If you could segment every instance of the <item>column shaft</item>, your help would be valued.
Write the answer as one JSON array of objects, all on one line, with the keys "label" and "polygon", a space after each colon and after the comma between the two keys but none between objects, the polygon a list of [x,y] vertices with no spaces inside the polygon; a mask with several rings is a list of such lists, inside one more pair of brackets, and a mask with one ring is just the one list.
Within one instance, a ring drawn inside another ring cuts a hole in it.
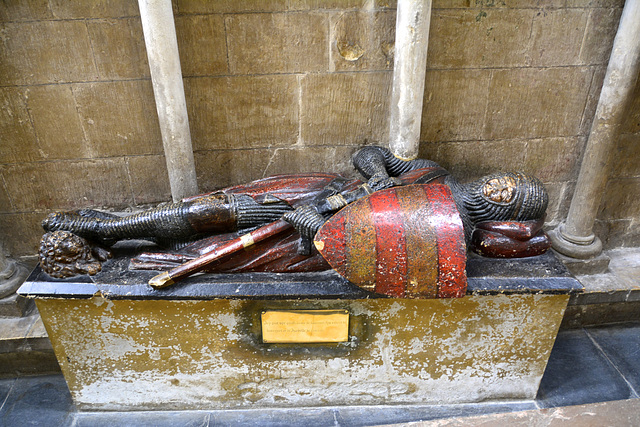
[{"label": "column shaft", "polygon": [[185,197],[197,194],[197,186],[195,169],[187,111],[171,0],[138,0],[141,18],[156,103],[173,200],[177,201]]},{"label": "column shaft", "polygon": [[588,258],[598,254],[602,247],[600,240],[593,233],[593,227],[602,199],[609,173],[609,159],[617,138],[620,126],[625,116],[627,106],[632,97],[640,68],[640,0],[627,0],[624,7],[597,107],[585,150],[575,191],[571,203],[566,222],[560,226],[552,238],[555,249],[566,255],[579,258]]},{"label": "column shaft", "polygon": [[418,156],[426,67],[428,41],[431,13],[431,0],[399,0],[397,7],[396,32],[394,55],[394,68],[390,112],[390,150],[397,157],[404,160],[414,159]]}]

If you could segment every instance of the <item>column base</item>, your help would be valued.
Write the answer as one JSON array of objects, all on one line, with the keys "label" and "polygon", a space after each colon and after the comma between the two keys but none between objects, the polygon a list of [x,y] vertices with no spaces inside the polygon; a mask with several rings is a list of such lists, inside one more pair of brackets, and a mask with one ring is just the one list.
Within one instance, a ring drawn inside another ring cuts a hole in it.
[{"label": "column base", "polygon": [[560,224],[557,228],[548,232],[549,237],[552,242],[552,248],[559,253],[572,258],[583,259],[587,259],[594,258],[602,252],[602,243],[600,239],[594,235],[586,237],[576,237],[568,235],[563,232],[564,224]]},{"label": "column base", "polygon": [[29,272],[25,267],[10,260],[8,266],[4,271],[0,272],[0,317],[4,318],[9,317],[21,317],[28,313],[33,306],[31,301],[17,295],[15,292],[28,276]]},{"label": "column base", "polygon": [[570,272],[576,276],[602,274],[607,272],[609,267],[610,259],[608,256],[602,253],[592,258],[586,259],[579,259],[563,255],[557,252],[554,254],[567,268]]}]

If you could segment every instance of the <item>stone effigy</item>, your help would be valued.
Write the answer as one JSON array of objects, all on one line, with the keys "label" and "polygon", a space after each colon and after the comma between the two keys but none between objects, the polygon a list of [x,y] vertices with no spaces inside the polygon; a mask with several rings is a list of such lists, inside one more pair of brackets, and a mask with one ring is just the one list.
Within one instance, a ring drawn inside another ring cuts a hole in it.
[{"label": "stone effigy", "polygon": [[[203,269],[210,272],[305,272],[335,269],[349,280],[366,288],[392,296],[424,297],[463,296],[465,288],[464,267],[466,247],[482,255],[492,257],[525,257],[543,253],[549,248],[549,240],[541,229],[548,198],[543,186],[536,178],[520,173],[497,173],[463,185],[434,162],[426,160],[401,161],[382,147],[365,147],[353,157],[354,166],[366,178],[366,182],[346,179],[334,174],[285,175],[273,177],[164,205],[126,217],[121,217],[93,210],[53,213],[42,222],[47,233],[42,240],[40,255],[42,268],[53,277],[69,277],[75,274],[94,274],[107,256],[100,246],[109,246],[120,240],[149,239],[170,250],[160,253],[143,253],[132,259],[131,269],[175,270],[187,260],[196,267],[182,268],[182,273],[164,277],[168,283]],[[437,278],[421,290],[410,290],[411,283],[424,280],[405,271],[394,275],[372,274],[373,270],[404,263],[419,263],[404,269],[419,271],[444,269],[442,261],[426,265],[429,252],[437,259],[459,258],[458,278],[447,283]],[[235,241],[235,254],[211,261],[198,261],[199,258]],[[402,235],[395,248],[386,248],[395,258],[383,260],[385,248],[376,246],[398,233]],[[372,220],[364,229],[353,228],[366,217],[386,218],[384,230]],[[352,268],[363,256],[371,260],[357,272]],[[334,238],[343,221],[341,241]],[[236,251],[254,244],[252,251]],[[257,233],[253,229],[270,224]],[[445,249],[443,242],[451,242]]]},{"label": "stone effigy", "polygon": [[[350,180],[331,173],[272,177],[169,204],[124,217],[91,210],[53,214],[44,221],[41,268],[36,268],[19,293],[35,299],[77,408],[97,410],[138,410],[396,404],[443,404],[534,398],[569,297],[581,286],[547,250],[549,242],[541,228],[548,197],[538,179],[515,173],[498,173],[464,185],[429,160],[400,161],[380,147],[366,147],[354,155],[354,163],[366,181]],[[198,271],[205,271],[163,290],[148,286],[160,277],[178,280]],[[161,251],[134,239],[150,240],[165,248]]]}]

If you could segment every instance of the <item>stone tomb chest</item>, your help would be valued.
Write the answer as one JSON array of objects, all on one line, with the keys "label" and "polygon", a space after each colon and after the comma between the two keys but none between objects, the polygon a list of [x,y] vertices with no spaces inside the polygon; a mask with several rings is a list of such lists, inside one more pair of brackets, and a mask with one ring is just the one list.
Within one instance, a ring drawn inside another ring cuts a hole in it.
[{"label": "stone tomb chest", "polygon": [[[470,258],[467,265],[468,289],[466,297],[450,299],[401,299],[380,297],[346,282],[338,273],[197,275],[164,290],[152,290],[146,283],[156,272],[127,271],[128,257],[120,255],[106,263],[102,272],[94,276],[54,281],[37,267],[18,293],[35,299],[74,401],[79,408],[97,410],[147,410],[279,407],[334,405],[434,404],[534,399],[571,292],[581,291],[581,286],[551,254],[520,260]],[[296,342],[282,342],[289,335]]]}]

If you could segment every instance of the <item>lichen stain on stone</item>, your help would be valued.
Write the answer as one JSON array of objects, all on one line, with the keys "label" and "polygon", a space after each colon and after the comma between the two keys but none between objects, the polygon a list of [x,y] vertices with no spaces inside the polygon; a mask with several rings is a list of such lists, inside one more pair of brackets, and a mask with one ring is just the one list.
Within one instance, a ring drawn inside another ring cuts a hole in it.
[{"label": "lichen stain on stone", "polygon": [[[89,300],[50,300],[38,303],[70,389],[79,406],[107,409],[133,408],[138,409],[218,407],[222,408],[313,405],[333,403],[352,404],[382,404],[393,398],[394,403],[412,403],[473,402],[497,395],[507,398],[533,397],[552,345],[556,327],[562,317],[566,297],[543,295],[498,295],[445,300],[400,300],[396,299],[256,302],[243,300],[181,301],[136,301],[114,300],[108,314],[105,305]],[[347,308],[352,317],[365,326],[350,332],[359,342],[346,352],[338,349],[272,353],[245,343],[249,335],[260,333],[243,323],[250,322],[265,305],[275,308]]]},{"label": "lichen stain on stone", "polygon": [[338,51],[341,56],[346,60],[352,62],[359,60],[364,54],[365,50],[361,48],[358,43],[354,43],[339,41],[337,44]]}]

